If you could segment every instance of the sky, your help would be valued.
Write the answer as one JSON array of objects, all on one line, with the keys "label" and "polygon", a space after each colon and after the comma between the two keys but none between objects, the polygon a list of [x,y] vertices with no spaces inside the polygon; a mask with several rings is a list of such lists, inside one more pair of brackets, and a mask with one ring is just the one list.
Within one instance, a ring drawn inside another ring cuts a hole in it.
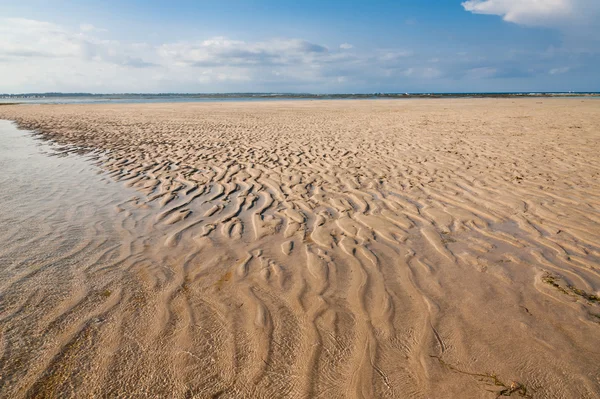
[{"label": "sky", "polygon": [[249,92],[306,93],[580,91],[600,91],[600,0],[372,0],[368,1],[308,0],[301,1],[271,0],[170,1],[146,0],[79,0],[0,0],[0,93],[54,92],[135,93],[177,92],[182,93]]}]

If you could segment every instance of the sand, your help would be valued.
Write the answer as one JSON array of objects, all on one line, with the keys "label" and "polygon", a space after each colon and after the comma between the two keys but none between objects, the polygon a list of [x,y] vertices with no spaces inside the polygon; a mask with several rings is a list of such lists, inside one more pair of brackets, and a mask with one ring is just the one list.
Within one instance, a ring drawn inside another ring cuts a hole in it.
[{"label": "sand", "polygon": [[1,106],[0,119],[10,120],[52,144],[53,152],[93,168],[69,183],[69,167],[56,174],[49,165],[41,182],[47,193],[41,196],[25,183],[18,190],[10,178],[0,179],[0,229],[0,397],[364,398],[496,398],[500,396],[543,398],[596,398],[600,390],[600,101],[572,99],[448,99],[440,100],[312,101],[160,104]]}]

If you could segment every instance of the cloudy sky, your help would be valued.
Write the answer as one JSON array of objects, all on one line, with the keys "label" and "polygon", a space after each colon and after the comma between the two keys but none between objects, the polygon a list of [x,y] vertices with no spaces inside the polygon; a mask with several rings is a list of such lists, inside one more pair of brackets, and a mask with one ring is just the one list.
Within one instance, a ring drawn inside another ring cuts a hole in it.
[{"label": "cloudy sky", "polygon": [[111,93],[120,92],[409,92],[534,91],[600,91],[600,0],[416,0],[362,1],[314,0],[294,1],[270,0],[186,1],[128,0],[95,2],[84,0],[0,0],[0,93],[46,92],[50,91]]}]

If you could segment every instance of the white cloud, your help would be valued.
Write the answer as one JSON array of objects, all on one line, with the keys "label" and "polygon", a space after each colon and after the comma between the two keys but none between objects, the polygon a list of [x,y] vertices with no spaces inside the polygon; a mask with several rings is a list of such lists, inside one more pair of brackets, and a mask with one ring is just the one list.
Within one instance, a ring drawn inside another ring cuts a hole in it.
[{"label": "white cloud", "polygon": [[569,30],[578,28],[573,24],[588,24],[593,23],[598,15],[600,15],[600,1],[596,0],[469,0],[462,3],[463,8],[467,11],[477,14],[499,15],[506,21],[524,25],[560,28]]},{"label": "white cloud", "polygon": [[232,40],[222,37],[218,37],[198,42],[184,42],[160,45],[158,52],[164,59],[175,60],[184,65],[200,67],[233,66],[281,65],[294,64],[308,64],[315,60],[328,58],[329,50],[324,46],[297,39],[278,39],[262,42],[248,42],[237,40]]},{"label": "white cloud", "polygon": [[[32,58],[51,59],[74,59],[103,62],[116,65],[142,67],[151,65],[135,55],[136,51],[132,51],[136,45],[124,45],[117,41],[103,40],[85,33],[71,31],[61,26],[52,23],[33,20],[12,18],[14,19],[0,19],[0,56],[10,62],[25,61]],[[89,26],[85,29],[89,32],[93,31]]]},{"label": "white cloud", "polygon": [[7,57],[29,57],[33,56],[44,57],[62,57],[77,56],[81,51],[80,39],[70,34],[60,26],[51,23],[25,19],[10,18],[0,20],[0,55]]},{"label": "white cloud", "polygon": [[334,77],[362,73],[360,64],[367,61],[366,55],[361,58],[349,52],[338,50],[331,51],[325,46],[299,39],[272,39],[264,41],[246,41],[217,37],[204,40],[157,44],[133,43],[101,38],[101,30],[89,24],[82,24],[73,29],[47,22],[23,19],[0,19],[0,87],[2,91],[22,92],[27,91],[187,91],[268,90],[271,86],[309,84],[317,87],[321,84],[339,82]]},{"label": "white cloud", "polygon": [[83,25],[77,30],[72,30],[66,27],[47,22],[18,18],[0,19],[0,87],[2,91],[22,92],[27,91],[112,91],[120,86],[122,91],[134,89],[136,85],[145,85],[144,81],[152,81],[155,72],[137,73],[133,71],[156,65],[152,61],[154,50],[135,44],[122,43],[118,41],[105,40],[95,36],[100,30]]},{"label": "white cloud", "polygon": [[[444,80],[455,89],[472,90],[473,86],[458,84],[463,78],[465,82],[483,82],[493,79],[512,79],[535,74],[557,81],[549,76],[567,72],[564,65],[590,65],[594,65],[593,54],[563,49],[537,55],[521,56],[516,61],[506,54],[470,53],[457,56],[457,49],[428,53],[423,48],[416,53],[409,49],[383,48],[355,49],[347,42],[333,48],[296,38],[277,38],[254,41],[220,37],[174,42],[129,42],[125,40],[108,40],[101,29],[85,24],[68,27],[42,21],[0,18],[0,92],[82,91],[103,92],[158,92],[297,91],[308,92],[345,91],[444,90]],[[530,64],[536,67],[531,71],[523,66]]]}]

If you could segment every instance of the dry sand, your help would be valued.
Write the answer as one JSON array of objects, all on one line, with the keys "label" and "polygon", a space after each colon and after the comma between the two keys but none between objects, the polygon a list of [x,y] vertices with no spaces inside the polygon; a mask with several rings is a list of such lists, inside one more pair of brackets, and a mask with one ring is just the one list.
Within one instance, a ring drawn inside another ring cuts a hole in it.
[{"label": "dry sand", "polygon": [[[76,185],[82,198],[65,195],[68,179],[47,178],[47,194],[36,197],[35,207],[17,213],[14,195],[3,201],[0,241],[0,396],[7,397],[389,398],[495,398],[501,396],[544,398],[595,398],[600,396],[600,146],[600,101],[569,99],[480,99],[472,100],[328,101],[168,104],[1,106],[0,119],[12,120],[63,147],[59,152],[84,152],[114,182],[98,189],[92,174]],[[4,178],[0,186],[20,193]],[[61,206],[42,205],[63,198]]]}]

